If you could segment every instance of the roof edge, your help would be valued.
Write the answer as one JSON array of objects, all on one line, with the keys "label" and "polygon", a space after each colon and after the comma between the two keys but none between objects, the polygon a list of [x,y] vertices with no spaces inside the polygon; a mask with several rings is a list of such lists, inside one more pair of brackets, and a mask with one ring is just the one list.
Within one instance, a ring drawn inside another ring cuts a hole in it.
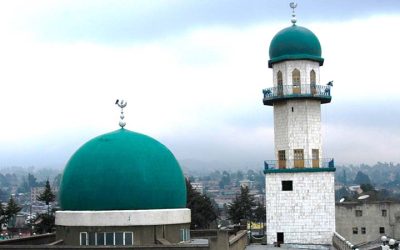
[{"label": "roof edge", "polygon": [[309,60],[318,62],[320,66],[322,66],[324,62],[324,58],[307,54],[297,54],[293,55],[285,55],[273,58],[268,61],[268,67],[272,69],[272,65],[279,62],[291,60]]}]

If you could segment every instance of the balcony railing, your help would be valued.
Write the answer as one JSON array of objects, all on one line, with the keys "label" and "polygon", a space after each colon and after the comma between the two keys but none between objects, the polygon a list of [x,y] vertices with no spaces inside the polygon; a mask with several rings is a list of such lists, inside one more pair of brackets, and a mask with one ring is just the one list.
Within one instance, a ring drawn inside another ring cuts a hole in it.
[{"label": "balcony railing", "polygon": [[331,86],[327,85],[305,84],[300,85],[283,85],[264,89],[263,92],[264,96],[263,101],[265,105],[273,105],[273,101],[288,99],[298,99],[303,98],[316,99],[321,100],[321,103],[329,103],[331,100],[331,93],[330,95]]},{"label": "balcony railing", "polygon": [[267,170],[288,169],[334,169],[334,159],[332,158],[322,158],[320,159],[298,159],[276,160],[268,160],[264,161],[264,169]]}]

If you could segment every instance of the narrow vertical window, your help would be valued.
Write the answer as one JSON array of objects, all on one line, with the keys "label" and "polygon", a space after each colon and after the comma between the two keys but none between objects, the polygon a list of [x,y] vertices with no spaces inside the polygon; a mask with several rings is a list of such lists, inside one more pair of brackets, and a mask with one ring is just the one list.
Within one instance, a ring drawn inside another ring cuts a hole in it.
[{"label": "narrow vertical window", "polygon": [[282,72],[280,71],[278,71],[277,76],[277,83],[278,85],[282,85],[283,83],[283,79]]},{"label": "narrow vertical window", "polygon": [[383,227],[379,227],[379,233],[381,234],[385,234],[385,228]]},{"label": "narrow vertical window", "polygon": [[294,149],[294,167],[297,168],[304,168],[304,150],[302,149]]},{"label": "narrow vertical window", "polygon": [[97,245],[105,245],[104,234],[103,232],[99,232],[101,233],[97,233]]},{"label": "narrow vertical window", "polygon": [[277,76],[277,92],[278,96],[282,96],[283,94],[283,81],[282,72],[280,71],[278,71]]},{"label": "narrow vertical window", "polygon": [[106,244],[104,245],[114,245],[114,233],[111,232],[107,232],[106,235]]},{"label": "narrow vertical window", "polygon": [[388,210],[384,209],[382,211],[382,216],[385,217],[387,216],[387,211]]},{"label": "narrow vertical window", "polygon": [[286,159],[285,150],[279,150],[278,153],[278,159],[279,169],[285,169],[286,167]]},{"label": "narrow vertical window", "polygon": [[88,235],[88,245],[96,245],[96,233],[94,232],[89,232]]},{"label": "narrow vertical window", "polygon": [[115,232],[115,245],[121,246],[124,245],[123,238],[123,232]]},{"label": "narrow vertical window", "polygon": [[318,168],[319,166],[319,149],[312,149],[312,167],[314,168]]},{"label": "narrow vertical window", "polygon": [[292,80],[293,90],[293,94],[300,94],[301,92],[300,74],[300,72],[298,69],[294,69],[292,72]]},{"label": "narrow vertical window", "polygon": [[310,84],[316,84],[316,74],[314,70],[311,70],[310,75]]},{"label": "narrow vertical window", "polygon": [[133,233],[131,232],[125,232],[125,245],[133,245]]},{"label": "narrow vertical window", "polygon": [[81,232],[80,235],[80,245],[88,245],[88,241],[87,232]]},{"label": "narrow vertical window", "polygon": [[366,229],[367,228],[363,227],[361,229],[361,234],[366,234]]},{"label": "narrow vertical window", "polygon": [[312,94],[316,94],[317,93],[316,84],[316,74],[314,70],[311,70],[310,75],[310,84],[311,92]]}]

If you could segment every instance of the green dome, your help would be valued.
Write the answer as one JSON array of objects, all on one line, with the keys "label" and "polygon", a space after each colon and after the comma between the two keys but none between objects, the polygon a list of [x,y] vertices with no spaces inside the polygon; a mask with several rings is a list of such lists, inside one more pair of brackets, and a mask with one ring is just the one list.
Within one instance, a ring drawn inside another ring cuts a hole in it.
[{"label": "green dome", "polygon": [[289,27],[282,30],[275,35],[271,42],[269,49],[269,53],[270,59],[268,63],[270,68],[272,67],[272,64],[280,62],[287,60],[310,60],[314,61],[319,62],[320,65],[323,65],[324,60],[321,56],[321,46],[319,41],[317,37],[313,32],[306,28],[297,25],[293,25]]},{"label": "green dome", "polygon": [[119,130],[99,136],[89,141],[76,151],[67,164],[64,171],[59,192],[60,205],[63,210],[124,210],[186,208],[186,189],[185,180],[181,168],[172,153],[163,145],[151,137],[124,129]]}]

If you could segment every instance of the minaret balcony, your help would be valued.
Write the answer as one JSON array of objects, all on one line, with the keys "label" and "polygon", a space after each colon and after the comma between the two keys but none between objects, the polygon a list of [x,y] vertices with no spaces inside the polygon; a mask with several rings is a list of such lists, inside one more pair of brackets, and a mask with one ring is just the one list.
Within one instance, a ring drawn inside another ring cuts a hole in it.
[{"label": "minaret balcony", "polygon": [[322,158],[320,159],[299,159],[277,160],[268,160],[264,161],[264,174],[271,173],[278,173],[309,172],[333,172],[336,170],[334,164],[334,158]]},{"label": "minaret balcony", "polygon": [[327,85],[305,84],[297,85],[282,85],[275,87],[267,88],[263,90],[264,97],[263,100],[264,105],[273,106],[273,103],[277,101],[292,99],[309,99],[320,100],[322,104],[331,102],[331,95],[330,91],[332,86]]}]

